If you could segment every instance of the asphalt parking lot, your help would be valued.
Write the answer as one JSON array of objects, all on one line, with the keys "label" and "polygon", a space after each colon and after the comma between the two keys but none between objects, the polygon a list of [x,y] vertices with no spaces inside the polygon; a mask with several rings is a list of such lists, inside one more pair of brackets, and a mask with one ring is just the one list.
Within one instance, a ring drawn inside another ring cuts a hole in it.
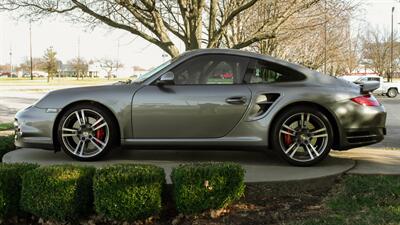
[{"label": "asphalt parking lot", "polygon": [[400,149],[400,97],[392,98],[377,96],[378,100],[382,103],[387,111],[387,120],[386,122],[387,134],[382,142],[370,146],[368,147],[373,148]]}]

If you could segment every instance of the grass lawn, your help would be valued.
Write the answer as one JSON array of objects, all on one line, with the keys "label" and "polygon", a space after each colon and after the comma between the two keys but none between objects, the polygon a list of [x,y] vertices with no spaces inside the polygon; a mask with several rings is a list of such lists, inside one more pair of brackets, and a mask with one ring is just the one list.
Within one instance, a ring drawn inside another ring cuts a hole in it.
[{"label": "grass lawn", "polygon": [[77,80],[76,78],[57,78],[51,79],[49,83],[48,84],[47,79],[43,78],[36,78],[33,80],[28,79],[30,78],[1,78],[0,81],[0,86],[8,85],[19,86],[33,86],[37,85],[44,86],[62,86],[69,85],[73,86],[88,85],[95,85],[108,84],[116,82],[122,80],[126,80],[129,78],[113,78],[109,80],[104,78],[86,78]]},{"label": "grass lawn", "polygon": [[13,129],[13,123],[0,123],[0,131],[8,130]]},{"label": "grass lawn", "polygon": [[296,224],[310,225],[313,224],[332,225],[341,224],[363,224],[367,225],[384,224],[400,224],[400,176],[398,176],[348,175],[338,184],[324,201],[326,211],[320,215],[314,218],[305,220]]}]

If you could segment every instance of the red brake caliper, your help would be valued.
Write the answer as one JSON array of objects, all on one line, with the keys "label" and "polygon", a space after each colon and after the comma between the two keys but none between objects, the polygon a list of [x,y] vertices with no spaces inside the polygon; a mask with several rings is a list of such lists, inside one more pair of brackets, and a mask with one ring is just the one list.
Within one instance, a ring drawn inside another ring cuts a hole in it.
[{"label": "red brake caliper", "polygon": [[96,131],[96,135],[95,135],[97,139],[102,140],[103,140],[105,136],[105,132],[104,128],[101,128]]},{"label": "red brake caliper", "polygon": [[286,145],[290,145],[292,143],[292,139],[290,135],[288,134],[284,134],[284,141]]}]

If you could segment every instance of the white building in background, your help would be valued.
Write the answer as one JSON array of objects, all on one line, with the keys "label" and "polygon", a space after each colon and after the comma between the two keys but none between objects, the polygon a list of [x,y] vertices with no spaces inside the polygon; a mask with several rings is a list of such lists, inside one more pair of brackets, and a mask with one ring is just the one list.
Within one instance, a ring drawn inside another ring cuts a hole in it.
[{"label": "white building in background", "polygon": [[93,75],[93,77],[102,77],[107,76],[107,73],[103,70],[98,62],[94,62],[88,65],[88,70],[89,76]]},{"label": "white building in background", "polygon": [[[125,66],[115,71],[115,69],[112,73],[113,76],[119,78],[136,78],[148,72],[149,70],[142,68],[138,66],[128,67]],[[88,69],[89,77],[92,73],[93,77],[107,78],[108,76],[107,71],[101,67],[100,63],[98,62],[94,62],[90,64],[89,65]]]},{"label": "white building in background", "polygon": [[[125,66],[115,71],[115,69],[112,73],[113,76],[119,78],[131,78],[135,76],[137,77],[147,72],[148,70],[135,66],[133,67],[127,67]],[[101,67],[100,63],[96,62],[89,64],[88,72],[91,73],[96,74],[98,77],[103,78],[107,78],[108,76],[107,71]]]}]

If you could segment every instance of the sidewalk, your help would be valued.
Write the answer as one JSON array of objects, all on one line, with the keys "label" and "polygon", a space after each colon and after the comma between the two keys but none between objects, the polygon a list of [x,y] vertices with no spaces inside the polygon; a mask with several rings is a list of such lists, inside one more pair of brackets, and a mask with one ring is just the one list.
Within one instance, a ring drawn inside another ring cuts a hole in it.
[{"label": "sidewalk", "polygon": [[386,175],[400,175],[400,150],[384,150],[364,148],[359,148],[340,152],[332,151],[331,155],[337,158],[352,159],[356,161],[356,166],[352,169],[346,173],[353,174],[371,174],[375,175],[379,174]]}]

